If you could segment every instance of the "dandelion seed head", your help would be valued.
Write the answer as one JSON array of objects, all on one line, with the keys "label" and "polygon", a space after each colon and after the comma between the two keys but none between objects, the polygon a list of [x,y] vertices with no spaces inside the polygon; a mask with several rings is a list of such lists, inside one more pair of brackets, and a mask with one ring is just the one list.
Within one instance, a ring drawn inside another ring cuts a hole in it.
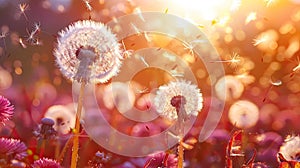
[{"label": "dandelion seed head", "polygon": [[230,107],[228,114],[229,121],[230,121],[232,125],[234,125],[239,128],[243,128],[244,129],[252,127],[256,124],[259,118],[259,110],[257,106],[253,103],[247,100],[240,100],[236,102]]},{"label": "dandelion seed head", "polygon": [[13,114],[14,106],[12,105],[11,104],[9,100],[4,97],[0,95],[0,123],[4,123],[6,121],[10,120],[10,118],[11,118]]},{"label": "dandelion seed head", "polygon": [[218,97],[219,98],[223,100],[230,101],[237,99],[241,96],[244,91],[244,86],[240,80],[234,76],[230,75],[226,75],[218,80],[215,86],[216,93]]},{"label": "dandelion seed head", "polygon": [[[190,81],[181,80],[179,81],[170,82],[169,84],[161,86],[159,88],[154,99],[154,104],[158,113],[162,116],[170,120],[175,120],[178,118],[177,114],[176,107],[174,107],[174,103],[176,104],[174,97],[179,96],[180,96],[184,97],[185,101],[184,108],[188,116],[192,115],[197,116],[199,111],[202,109],[203,105],[203,99],[202,94],[196,85],[192,85]],[[173,106],[172,103],[172,99],[173,101]]]},{"label": "dandelion seed head", "polygon": [[291,161],[300,161],[300,137],[299,135],[295,136],[296,135],[291,135],[287,137],[282,145],[279,150],[279,154],[280,152],[286,160]]},{"label": "dandelion seed head", "polygon": [[31,166],[34,168],[50,168],[48,167],[55,168],[59,168],[61,167],[59,163],[60,162],[58,162],[55,160],[46,158],[43,158],[39,159],[35,161],[34,162]]},{"label": "dandelion seed head", "polygon": [[54,130],[60,133],[65,134],[69,133],[72,128],[74,128],[75,124],[75,120],[76,118],[74,113],[66,107],[61,105],[53,105],[47,110],[44,116],[45,118],[52,119],[54,122],[54,127],[53,125]]},{"label": "dandelion seed head", "polygon": [[255,21],[257,18],[257,13],[255,12],[250,12],[247,17],[245,21],[245,24],[247,24],[252,21]]},{"label": "dandelion seed head", "polygon": [[0,138],[0,155],[6,155],[13,159],[21,160],[22,159],[27,156],[27,148],[25,144],[19,140],[10,138],[2,138],[4,137]]},{"label": "dandelion seed head", "polygon": [[129,86],[127,83],[117,82],[112,82],[112,83],[106,86],[104,90],[105,99],[103,99],[103,102],[106,107],[111,110],[115,107],[116,108],[117,108],[120,113],[124,113],[133,108],[134,104],[136,99],[134,91]]},{"label": "dandelion seed head", "polygon": [[65,77],[74,81],[82,82],[81,81],[87,82],[98,83],[102,83],[106,82],[114,76],[118,74],[122,61],[122,56],[119,43],[118,42],[116,36],[112,33],[110,29],[103,24],[99,22],[95,22],[90,20],[86,20],[82,21],[78,21],[67,27],[66,29],[59,32],[59,37],[57,42],[57,46],[54,52],[54,56],[56,57],[56,61],[61,71]]},{"label": "dandelion seed head", "polygon": [[0,90],[4,90],[10,88],[10,87],[12,84],[13,80],[12,75],[8,71],[4,69],[0,66]]}]

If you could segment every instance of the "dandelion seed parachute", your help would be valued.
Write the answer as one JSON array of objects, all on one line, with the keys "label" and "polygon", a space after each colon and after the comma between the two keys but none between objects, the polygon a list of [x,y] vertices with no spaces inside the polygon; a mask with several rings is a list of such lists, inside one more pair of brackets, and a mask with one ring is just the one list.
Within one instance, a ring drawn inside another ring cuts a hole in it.
[{"label": "dandelion seed parachute", "polygon": [[244,86],[240,80],[235,77],[231,75],[226,75],[218,80],[215,86],[216,93],[217,95],[220,99],[224,99],[224,97],[226,101],[230,101],[236,99],[238,99],[242,94],[244,90]]},{"label": "dandelion seed parachute", "polygon": [[56,58],[56,62],[62,73],[65,77],[73,81],[83,82],[102,83],[106,82],[114,76],[118,74],[122,61],[122,56],[119,43],[118,42],[116,36],[112,33],[110,29],[103,24],[99,22],[95,22],[90,20],[86,20],[82,21],[78,21],[69,26],[64,30],[60,32],[57,42],[57,46],[54,51],[54,55]]},{"label": "dandelion seed parachute", "polygon": [[230,107],[228,115],[229,121],[234,125],[239,128],[243,128],[244,129],[252,127],[256,124],[259,118],[259,110],[257,106],[253,103],[247,100],[240,100],[236,102]]},{"label": "dandelion seed parachute", "polygon": [[186,99],[186,103],[184,106],[186,112],[188,116],[192,115],[197,116],[199,111],[202,109],[203,105],[203,99],[202,94],[196,85],[192,85],[190,81],[179,80],[181,81],[170,82],[170,83],[166,85],[160,86],[154,99],[154,104],[158,113],[162,116],[170,120],[175,120],[179,117],[177,115],[176,108],[170,104],[173,97],[178,96],[182,96]]}]

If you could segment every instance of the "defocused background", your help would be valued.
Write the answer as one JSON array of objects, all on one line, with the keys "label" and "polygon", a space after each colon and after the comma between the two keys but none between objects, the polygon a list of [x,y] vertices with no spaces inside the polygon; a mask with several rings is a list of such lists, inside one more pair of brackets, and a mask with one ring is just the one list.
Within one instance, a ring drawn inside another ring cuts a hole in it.
[{"label": "defocused background", "polygon": [[[190,167],[202,167],[209,166],[224,167],[225,147],[232,131],[238,128],[244,129],[248,134],[248,148],[256,148],[258,152],[256,161],[266,162],[269,166],[277,166],[276,154],[282,141],[288,134],[299,134],[300,104],[300,0],[212,0],[208,1],[194,0],[94,0],[87,1],[75,0],[30,0],[26,1],[14,0],[0,0],[0,94],[8,98],[15,106],[15,114],[12,121],[0,128],[0,136],[19,138],[33,148],[34,144],[31,132],[35,129],[46,112],[52,105],[61,105],[68,107],[72,114],[75,108],[69,105],[72,101],[72,83],[64,78],[55,64],[53,52],[58,32],[74,21],[85,19],[90,19],[106,23],[113,19],[127,14],[148,11],[156,11],[173,14],[185,18],[196,25],[203,31],[219,53],[227,76],[220,80],[225,80],[226,86],[213,88],[220,94],[227,93],[226,104],[221,121],[218,127],[211,137],[205,142],[196,144],[194,148],[186,152],[187,161]],[[113,126],[120,129],[124,132],[137,136],[146,136],[153,133],[136,133],[140,126],[136,123],[124,122],[117,123],[121,115],[110,105],[103,100],[101,95],[110,95],[106,85],[98,85],[99,95],[99,103],[105,107],[109,119]],[[208,108],[210,107],[210,97],[205,97],[205,108],[188,136],[197,137]],[[133,105],[141,109],[146,108],[151,104],[150,94],[141,93],[134,101]],[[95,152],[102,149],[93,142],[83,138],[87,146],[97,146],[94,150],[81,150],[88,155],[82,156],[81,164],[84,165]],[[239,100],[245,100],[250,110],[253,106],[258,111],[236,110],[233,106]],[[132,165],[138,165],[137,160],[116,156],[116,163],[121,165],[127,161]],[[204,80],[210,76],[205,70],[199,70],[195,75],[200,79]],[[160,129],[165,127],[164,123],[156,128],[158,124],[151,125],[154,132],[160,132]],[[153,70],[142,75],[154,74],[158,75],[160,72]],[[138,85],[132,86],[142,91],[146,87]],[[203,86],[203,92],[210,92],[207,86]],[[134,46],[129,46],[130,38],[126,49],[134,49]],[[124,123],[129,125],[124,129]]]}]

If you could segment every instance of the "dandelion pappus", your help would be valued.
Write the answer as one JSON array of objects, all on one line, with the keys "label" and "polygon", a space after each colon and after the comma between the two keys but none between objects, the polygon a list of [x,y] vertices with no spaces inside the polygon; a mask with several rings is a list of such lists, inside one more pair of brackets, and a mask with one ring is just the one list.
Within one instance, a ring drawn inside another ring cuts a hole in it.
[{"label": "dandelion pappus", "polygon": [[124,57],[125,59],[131,57],[133,55],[134,51],[135,50],[127,50],[123,40],[122,39],[122,44],[124,51],[122,54],[123,55],[123,59]]},{"label": "dandelion pappus", "polygon": [[267,90],[264,97],[263,102],[265,102],[270,91],[273,87],[274,86],[278,86],[282,85],[282,81],[280,80],[272,81],[271,79],[270,83],[271,85]]},{"label": "dandelion pappus", "polygon": [[146,67],[149,67],[149,65],[146,61],[144,57],[140,56],[142,57],[139,57],[140,59]]},{"label": "dandelion pappus", "polygon": [[27,47],[23,41],[23,39],[21,38],[19,38],[19,43],[24,49],[27,48]]},{"label": "dandelion pappus", "polygon": [[4,54],[5,53],[7,49],[6,42],[5,40],[8,34],[8,32],[1,32],[0,37],[0,39],[3,39],[4,50]]},{"label": "dandelion pappus", "polygon": [[84,3],[88,11],[92,11],[93,9],[90,3],[92,1],[88,0],[83,0]]},{"label": "dandelion pappus", "polygon": [[25,11],[29,9],[29,5],[25,3],[21,4],[19,4],[19,8],[20,12],[19,14],[24,16],[26,20],[27,22],[28,20],[28,18],[26,14],[25,15]]},{"label": "dandelion pappus", "polygon": [[229,66],[232,67],[236,67],[239,62],[241,61],[240,56],[240,55],[236,53],[232,53],[234,54],[230,57],[232,58],[228,60],[223,60],[209,61],[212,63],[221,62],[225,63],[229,63]]}]

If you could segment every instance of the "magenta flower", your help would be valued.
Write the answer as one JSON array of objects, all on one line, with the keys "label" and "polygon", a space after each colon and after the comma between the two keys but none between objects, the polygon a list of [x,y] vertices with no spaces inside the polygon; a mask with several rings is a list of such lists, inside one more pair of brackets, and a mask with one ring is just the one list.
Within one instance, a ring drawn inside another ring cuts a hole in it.
[{"label": "magenta flower", "polygon": [[59,168],[61,167],[59,163],[55,160],[50,159],[46,158],[41,158],[41,159],[34,161],[34,162],[31,166],[34,168]]},{"label": "magenta flower", "polygon": [[22,142],[20,140],[8,138],[2,138],[4,137],[0,138],[0,156],[6,156],[6,158],[8,158],[20,160],[27,156],[27,146]]},{"label": "magenta flower", "polygon": [[148,156],[148,159],[144,167],[147,168],[155,168],[162,167],[173,168],[177,168],[177,160],[176,155],[172,154],[168,154],[164,152],[158,152],[153,154],[152,154]]},{"label": "magenta flower", "polygon": [[11,104],[9,100],[4,97],[0,95],[0,123],[3,123],[11,118],[13,114],[14,106],[12,105]]}]

